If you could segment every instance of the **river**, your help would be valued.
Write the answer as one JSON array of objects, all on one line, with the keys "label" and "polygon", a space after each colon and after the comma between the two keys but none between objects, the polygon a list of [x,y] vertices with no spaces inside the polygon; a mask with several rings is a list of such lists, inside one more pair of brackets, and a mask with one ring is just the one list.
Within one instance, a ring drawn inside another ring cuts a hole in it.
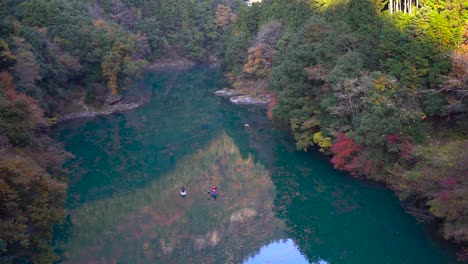
[{"label": "river", "polygon": [[[263,108],[234,106],[224,99],[215,96],[213,92],[224,87],[226,81],[218,68],[199,66],[190,68],[161,70],[147,73],[133,88],[137,96],[147,99],[143,106],[133,111],[88,119],[71,120],[61,124],[51,133],[54,138],[63,142],[66,149],[76,156],[65,165],[70,171],[68,202],[68,224],[56,229],[57,250],[63,254],[65,263],[327,263],[455,263],[454,248],[432,236],[428,226],[419,223],[404,211],[395,195],[380,185],[357,180],[333,169],[327,160],[318,153],[306,153],[295,151],[294,144],[289,138],[272,128]],[[219,188],[216,201],[208,192],[213,185]],[[186,198],[180,196],[179,190],[184,185],[187,190]]]}]

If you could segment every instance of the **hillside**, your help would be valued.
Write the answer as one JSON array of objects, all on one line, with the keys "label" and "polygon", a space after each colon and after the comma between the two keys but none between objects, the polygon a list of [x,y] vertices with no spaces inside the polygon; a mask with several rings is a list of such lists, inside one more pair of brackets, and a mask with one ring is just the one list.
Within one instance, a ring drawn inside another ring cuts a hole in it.
[{"label": "hillside", "polygon": [[319,150],[330,156],[334,167],[356,176],[385,183],[396,192],[409,212],[421,220],[439,223],[444,238],[460,243],[465,259],[468,239],[468,217],[467,182],[468,161],[467,148],[468,36],[468,7],[464,1],[443,2],[431,1],[386,2],[363,0],[335,1],[267,0],[239,12],[226,48],[224,60],[234,90],[265,98],[271,97],[268,114],[278,126],[291,131],[300,150]]},{"label": "hillside", "polygon": [[62,146],[44,135],[48,127],[63,119],[122,110],[135,107],[135,102],[127,102],[123,95],[130,89],[130,85],[146,66],[162,66],[177,63],[200,63],[214,60],[235,18],[234,11],[246,3],[242,1],[211,1],[174,0],[148,1],[105,0],[86,1],[82,0],[38,0],[12,1],[0,0],[0,263],[18,262],[51,263],[58,259],[53,249],[52,236],[54,224],[58,229],[65,215],[64,206],[67,187],[67,173],[60,165],[72,155],[63,150]]},{"label": "hillside", "polygon": [[468,31],[468,7],[466,1],[456,0],[449,2],[430,0],[412,1],[328,0],[264,0],[249,6],[241,0],[70,0],[38,0],[12,1],[0,0],[0,262],[23,262],[50,263],[58,259],[52,241],[53,226],[59,227],[65,215],[64,207],[67,185],[67,172],[60,166],[72,155],[64,151],[61,145],[43,134],[65,116],[84,110],[105,111],[111,106],[127,103],[123,97],[144,68],[179,63],[203,63],[220,61],[234,89],[260,97],[270,98],[269,116],[277,126],[291,132],[296,140],[297,148],[304,151],[319,150],[330,156],[334,167],[352,175],[385,183],[396,192],[408,210],[420,220],[438,223],[445,238],[461,245],[461,256],[466,258],[468,245],[468,157],[467,153]]}]

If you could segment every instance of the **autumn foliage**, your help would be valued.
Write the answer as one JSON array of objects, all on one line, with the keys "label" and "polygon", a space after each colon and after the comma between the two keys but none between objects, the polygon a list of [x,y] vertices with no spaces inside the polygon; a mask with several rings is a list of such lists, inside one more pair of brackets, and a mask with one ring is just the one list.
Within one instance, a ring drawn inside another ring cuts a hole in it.
[{"label": "autumn foliage", "polygon": [[282,29],[282,24],[277,21],[272,21],[266,25],[261,28],[257,35],[254,43],[248,50],[248,59],[246,63],[243,68],[243,72],[247,75],[252,77],[261,78],[267,77],[272,66],[273,59],[275,52],[275,46],[280,36],[280,33]]},{"label": "autumn foliage", "polygon": [[43,113],[35,100],[24,94],[16,91],[12,76],[7,72],[0,72],[0,253],[0,262],[7,262],[11,259],[32,261],[38,263],[53,263],[56,259],[56,255],[49,246],[49,242],[52,236],[52,229],[54,224],[62,219],[64,215],[64,204],[67,188],[63,171],[61,165],[68,154],[47,137],[38,135],[36,131],[47,126]]},{"label": "autumn foliage", "polygon": [[222,4],[218,4],[215,14],[215,23],[220,27],[222,31],[225,31],[228,27],[229,26],[235,22],[235,18],[236,18],[235,14],[232,12],[231,8],[227,6]]},{"label": "autumn foliage", "polygon": [[273,118],[273,112],[272,114],[273,109],[277,103],[277,99],[276,97],[272,97],[268,105],[267,114],[268,117],[271,121]]},{"label": "autumn foliage", "polygon": [[415,178],[409,184],[413,191],[418,193],[426,199],[431,213],[439,218],[444,220],[442,224],[442,234],[448,239],[452,239],[456,241],[468,241],[468,234],[467,230],[462,228],[468,219],[468,213],[466,205],[466,195],[468,192],[467,182],[468,178],[468,156],[467,154],[468,140],[460,140],[455,142],[451,142],[444,144],[433,144],[423,147],[419,147],[416,152],[417,154],[415,158],[419,160],[419,163],[414,170],[421,176]]},{"label": "autumn foliage", "polygon": [[361,150],[360,146],[354,142],[352,138],[348,138],[345,134],[339,133],[336,140],[335,144],[330,148],[334,156],[331,161],[335,168],[346,171],[352,173],[357,173],[362,165],[362,161],[358,155]]}]

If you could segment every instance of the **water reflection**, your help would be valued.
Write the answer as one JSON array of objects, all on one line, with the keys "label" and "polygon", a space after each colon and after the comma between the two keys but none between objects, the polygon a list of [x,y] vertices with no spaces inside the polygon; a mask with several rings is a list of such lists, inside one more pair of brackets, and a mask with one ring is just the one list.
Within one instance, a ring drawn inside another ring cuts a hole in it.
[{"label": "water reflection", "polygon": [[[295,152],[293,143],[271,127],[263,111],[255,108],[240,108],[212,95],[215,90],[223,87],[223,76],[215,69],[197,67],[192,69],[150,73],[140,85],[152,88],[143,92],[152,98],[148,104],[132,112],[94,119],[88,122],[81,120],[69,122],[56,131],[56,135],[77,158],[68,164],[71,171],[69,197],[70,219],[74,226],[71,236],[64,235],[62,248],[68,263],[262,263],[266,261],[273,263],[330,263],[455,263],[451,250],[428,236],[421,225],[403,211],[397,199],[386,189],[355,180],[334,170],[322,156]],[[218,196],[215,202],[209,194],[211,186],[218,186]],[[188,189],[186,198],[180,197],[179,190],[183,185]]]},{"label": "water reflection", "polygon": [[[264,244],[282,238],[282,224],[274,217],[272,209],[275,189],[269,174],[261,164],[253,162],[252,158],[243,159],[238,149],[230,137],[223,133],[205,148],[180,160],[172,171],[160,177],[147,186],[108,198],[89,202],[75,209],[71,212],[76,234],[68,241],[66,257],[70,263],[93,263],[98,262],[111,263],[115,261],[126,263],[180,263],[184,261],[188,263],[238,263]],[[218,199],[214,201],[207,192],[212,184],[219,187]],[[184,200],[178,192],[180,186],[187,186],[187,196]]]}]

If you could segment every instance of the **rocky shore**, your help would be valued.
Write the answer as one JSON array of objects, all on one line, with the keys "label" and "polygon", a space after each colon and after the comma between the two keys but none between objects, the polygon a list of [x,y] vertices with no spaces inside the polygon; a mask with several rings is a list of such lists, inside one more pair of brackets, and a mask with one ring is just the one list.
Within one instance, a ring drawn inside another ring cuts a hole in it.
[{"label": "rocky shore", "polygon": [[270,102],[270,96],[268,95],[256,95],[248,94],[238,90],[226,88],[224,88],[224,89],[216,91],[215,94],[222,97],[229,98],[230,102],[234,104],[253,105],[263,105],[267,106]]},{"label": "rocky shore", "polygon": [[81,112],[77,112],[63,115],[59,119],[59,121],[63,121],[78,118],[94,117],[100,115],[107,115],[119,112],[122,112],[130,110],[136,108],[140,106],[140,104],[136,103],[115,103],[117,104],[107,105],[98,109],[90,108],[90,107],[83,104],[85,110]]}]

